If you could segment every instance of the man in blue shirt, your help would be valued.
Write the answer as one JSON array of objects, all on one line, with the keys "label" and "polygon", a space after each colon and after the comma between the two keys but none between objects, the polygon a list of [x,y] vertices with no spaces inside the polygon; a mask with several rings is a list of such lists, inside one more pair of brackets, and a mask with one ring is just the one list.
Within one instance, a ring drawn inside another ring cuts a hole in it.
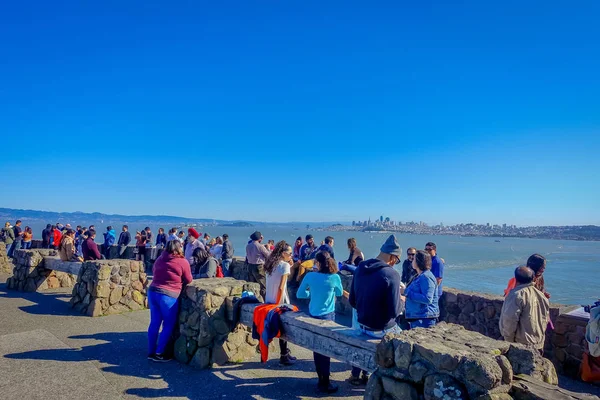
[{"label": "man in blue shirt", "polygon": [[316,249],[317,248],[314,242],[314,236],[309,234],[305,236],[306,244],[303,245],[300,250],[300,260],[298,261],[302,262],[305,261],[309,259],[311,255]]},{"label": "man in blue shirt", "polygon": [[432,242],[428,242],[425,246],[425,251],[431,255],[432,261],[432,266],[431,271],[436,278],[438,286],[438,294],[441,299],[442,293],[442,283],[444,272],[444,263],[442,259],[437,255],[437,251],[436,244]]}]

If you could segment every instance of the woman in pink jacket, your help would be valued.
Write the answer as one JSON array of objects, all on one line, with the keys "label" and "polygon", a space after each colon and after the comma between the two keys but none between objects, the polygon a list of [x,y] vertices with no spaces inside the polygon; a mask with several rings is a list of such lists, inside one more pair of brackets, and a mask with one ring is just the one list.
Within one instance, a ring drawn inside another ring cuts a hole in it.
[{"label": "woman in pink jacket", "polygon": [[[153,280],[148,291],[148,301],[151,315],[151,319],[148,331],[149,350],[147,359],[159,362],[171,361],[169,357],[163,354],[170,339],[178,317],[178,299],[183,287],[193,281],[189,262],[184,257],[181,242],[174,240],[168,242],[165,250],[155,262],[153,268]],[[158,335],[162,323],[162,332]]]}]

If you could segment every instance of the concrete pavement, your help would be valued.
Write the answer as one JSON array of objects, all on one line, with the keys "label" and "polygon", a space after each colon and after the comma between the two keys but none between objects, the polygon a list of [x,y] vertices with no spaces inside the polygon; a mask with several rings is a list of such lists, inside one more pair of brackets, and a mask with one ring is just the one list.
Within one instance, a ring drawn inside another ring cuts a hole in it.
[{"label": "concrete pavement", "polygon": [[173,361],[165,364],[152,363],[146,359],[146,331],[149,320],[148,310],[98,318],[81,316],[69,309],[70,290],[59,289],[42,293],[24,293],[7,290],[5,284],[6,276],[0,276],[0,398],[13,399],[96,399],[139,398],[196,399],[290,399],[337,398],[362,399],[364,390],[352,387],[343,380],[349,376],[349,366],[332,360],[332,379],[340,385],[340,392],[330,397],[320,397],[316,391],[316,376],[311,352],[291,345],[292,353],[300,358],[295,366],[282,368],[273,354],[267,364],[261,364],[258,356],[246,363],[199,371]]}]

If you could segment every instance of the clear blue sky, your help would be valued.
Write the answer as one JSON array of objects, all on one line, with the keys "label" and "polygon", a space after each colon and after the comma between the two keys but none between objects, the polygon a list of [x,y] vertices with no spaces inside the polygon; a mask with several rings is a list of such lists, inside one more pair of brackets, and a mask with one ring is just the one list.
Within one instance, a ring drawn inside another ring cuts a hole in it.
[{"label": "clear blue sky", "polygon": [[0,207],[133,214],[166,214],[193,217],[279,221],[359,220],[382,215],[404,221],[539,224],[600,224],[600,3],[596,1],[564,2],[464,2],[260,1],[211,2],[95,1],[64,2],[5,2],[0,13],[0,116],[2,193]]}]

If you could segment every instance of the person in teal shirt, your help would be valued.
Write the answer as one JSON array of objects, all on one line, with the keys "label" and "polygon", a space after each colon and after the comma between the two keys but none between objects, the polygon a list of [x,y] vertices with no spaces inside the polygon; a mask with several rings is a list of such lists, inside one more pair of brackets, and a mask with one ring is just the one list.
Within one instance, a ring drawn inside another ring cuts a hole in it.
[{"label": "person in teal shirt", "polygon": [[[309,308],[309,312],[312,317],[325,320],[335,320],[335,296],[343,296],[343,289],[336,262],[327,251],[319,251],[315,258],[315,262],[318,272],[310,272],[304,278],[297,292],[297,298],[310,298]],[[330,383],[330,358],[315,352],[314,355],[314,361],[319,380],[318,383],[318,390],[323,393],[331,394],[337,391],[338,387]]]}]

